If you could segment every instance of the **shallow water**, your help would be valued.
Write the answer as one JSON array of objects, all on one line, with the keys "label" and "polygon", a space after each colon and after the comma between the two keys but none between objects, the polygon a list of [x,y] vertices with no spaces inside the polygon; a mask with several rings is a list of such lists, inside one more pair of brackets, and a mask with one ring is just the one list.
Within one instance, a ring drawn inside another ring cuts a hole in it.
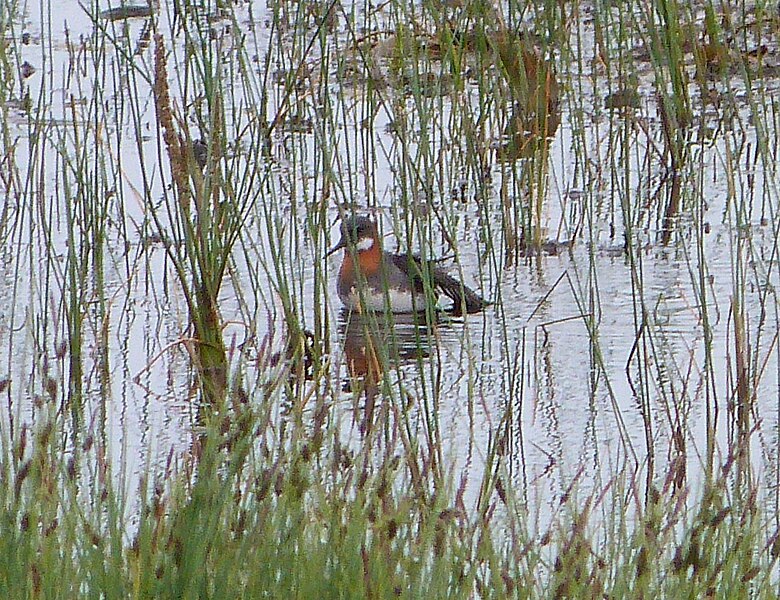
[{"label": "shallow water", "polygon": [[[477,177],[465,131],[449,131],[455,115],[480,114],[478,84],[468,84],[455,109],[449,97],[428,98],[430,123],[420,123],[413,98],[400,99],[392,123],[408,117],[410,138],[405,146],[390,129],[389,109],[340,84],[332,65],[325,84],[337,123],[317,122],[318,108],[303,95],[293,109],[312,116],[313,128],[283,128],[272,137],[270,161],[255,168],[269,179],[250,188],[257,197],[219,299],[234,368],[251,373],[258,340],[268,339],[277,353],[283,348],[285,327],[277,286],[282,279],[293,291],[304,326],[314,327],[318,301],[329,319],[332,380],[346,383],[348,356],[335,288],[338,258],[324,259],[324,250],[336,236],[337,202],[371,205],[383,228],[386,246],[459,258],[445,264],[496,304],[481,314],[435,328],[422,356],[408,351],[386,375],[392,393],[409,399],[409,418],[424,436],[427,410],[434,408],[446,469],[474,505],[491,444],[505,431],[503,460],[515,490],[536,514],[547,514],[576,478],[584,489],[600,489],[616,476],[643,481],[652,465],[652,479],[664,479],[671,457],[686,456],[688,483],[695,488],[707,463],[707,435],[713,436],[716,465],[732,453],[736,442],[734,297],[742,302],[750,355],[754,431],[749,438],[754,475],[776,508],[779,415],[776,275],[778,214],[776,173],[754,158],[757,135],[747,98],[735,81],[734,120],[726,121],[721,110],[704,121],[720,134],[691,145],[691,168],[684,173],[685,202],[674,240],[665,247],[658,242],[659,202],[655,195],[665,175],[657,160],[661,137],[650,67],[639,75],[641,106],[622,146],[624,116],[601,109],[603,93],[581,77],[585,102],[563,101],[562,122],[550,146],[549,183],[541,217],[547,239],[576,242],[556,254],[507,260],[502,205],[507,196],[523,204],[518,178],[523,162],[490,164],[490,179]],[[164,465],[170,452],[185,453],[192,441],[195,389],[183,340],[189,336],[187,305],[162,245],[155,242],[146,203],[160,204],[168,178],[148,83],[139,74],[153,72],[150,49],[133,56],[137,72],[74,1],[27,13],[14,27],[15,35],[30,32],[32,43],[18,46],[19,57],[37,68],[16,90],[5,112],[18,171],[16,184],[7,186],[0,286],[3,377],[11,379],[3,425],[5,434],[32,418],[35,396],[44,393],[36,372],[67,380],[68,358],[57,351],[68,339],[65,302],[74,288],[66,267],[73,244],[89,255],[89,269],[77,287],[83,309],[85,424],[104,435],[130,486],[146,468]],[[236,27],[247,34],[248,56],[267,53],[273,16],[263,3],[237,6],[234,19],[216,16],[209,24],[228,58]],[[343,420],[344,434],[358,440],[365,434],[364,403],[341,384],[326,391]],[[105,247],[98,267],[84,222],[92,215],[68,210],[87,193],[103,195]],[[257,101],[226,76],[234,104],[236,148],[250,144],[241,135]],[[138,44],[144,20],[104,24],[125,50]],[[181,38],[166,37],[171,81],[180,76]],[[621,250],[627,221],[633,226],[634,266]],[[762,123],[769,139],[776,139],[776,120],[770,114]],[[277,272],[270,248],[280,249],[288,262]],[[94,73],[93,56],[104,51],[106,72]],[[320,214],[327,215],[318,240],[309,235]],[[282,89],[269,80],[271,103],[281,103]],[[407,229],[411,213],[421,218],[425,231]],[[418,173],[429,174],[432,190],[413,183]],[[17,108],[28,93],[35,119]],[[778,82],[768,78],[755,83],[773,94]],[[272,50],[274,68],[285,69],[283,53]],[[494,126],[486,141],[497,145],[501,130]],[[72,177],[75,170],[89,173],[81,187]],[[409,328],[396,331],[409,351]],[[329,189],[323,185],[323,162],[329,163]],[[628,169],[616,161],[624,150],[630,156]],[[453,188],[464,192],[465,203],[452,197]],[[343,21],[334,40],[347,39]],[[162,15],[161,30],[169,33],[168,15]],[[453,245],[441,232],[454,231]],[[315,44],[313,66],[322,50]],[[294,30],[282,37],[292,44]]]}]

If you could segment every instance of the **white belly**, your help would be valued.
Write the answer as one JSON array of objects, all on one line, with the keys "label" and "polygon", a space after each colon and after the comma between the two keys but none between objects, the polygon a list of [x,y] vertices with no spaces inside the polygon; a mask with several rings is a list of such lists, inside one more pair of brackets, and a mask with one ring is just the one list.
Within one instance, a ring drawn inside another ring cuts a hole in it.
[{"label": "white belly", "polygon": [[388,311],[395,313],[404,313],[423,312],[425,308],[425,296],[421,294],[414,294],[395,289],[380,292],[376,292],[369,289],[360,293],[353,286],[348,293],[340,295],[340,299],[345,306],[351,310]]}]

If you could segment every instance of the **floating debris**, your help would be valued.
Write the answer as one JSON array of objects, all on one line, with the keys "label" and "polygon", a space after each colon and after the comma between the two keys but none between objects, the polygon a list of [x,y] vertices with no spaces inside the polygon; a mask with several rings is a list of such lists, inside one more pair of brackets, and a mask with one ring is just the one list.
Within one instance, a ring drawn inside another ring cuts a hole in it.
[{"label": "floating debris", "polygon": [[28,62],[26,60],[21,66],[21,75],[24,80],[32,76],[36,71],[35,67]]},{"label": "floating debris", "polygon": [[519,250],[520,257],[543,256],[557,256],[563,253],[571,250],[574,244],[573,240],[558,241],[556,240],[546,240],[537,245],[521,240],[521,244]]},{"label": "floating debris", "polygon": [[418,93],[424,97],[431,98],[449,95],[454,89],[452,76],[448,73],[438,74],[431,72],[424,73],[414,73],[406,74],[398,79],[397,86],[403,89],[406,94],[412,95]]},{"label": "floating debris", "polygon": [[636,109],[640,108],[641,100],[636,90],[630,89],[622,89],[611,94],[606,97],[604,103],[605,109],[612,110],[618,110],[628,108]]},{"label": "floating debris", "polygon": [[302,133],[307,134],[313,132],[313,123],[311,119],[298,115],[292,115],[285,119],[283,123],[283,130],[290,133]]},{"label": "floating debris", "polygon": [[101,18],[112,21],[124,20],[134,18],[144,18],[152,16],[153,12],[151,6],[147,5],[125,5],[118,7],[112,8],[105,10],[100,13]]}]

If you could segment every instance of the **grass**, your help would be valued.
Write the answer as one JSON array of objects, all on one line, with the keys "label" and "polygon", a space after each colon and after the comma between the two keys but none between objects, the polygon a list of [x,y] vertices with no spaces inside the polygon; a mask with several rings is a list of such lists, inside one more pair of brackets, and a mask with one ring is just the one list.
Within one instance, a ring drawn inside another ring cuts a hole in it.
[{"label": "grass", "polygon": [[[108,597],[187,597],[238,596],[415,597],[422,595],[503,597],[507,594],[582,597],[610,591],[617,594],[716,596],[751,593],[761,597],[775,593],[770,574],[777,558],[776,532],[768,536],[752,483],[741,492],[730,483],[739,459],[728,462],[702,497],[688,499],[673,470],[647,499],[640,497],[641,482],[616,480],[606,489],[579,499],[574,485],[560,500],[551,527],[534,535],[529,530],[528,508],[514,496],[498,463],[480,514],[465,513],[445,483],[433,490],[418,470],[425,468],[426,454],[376,455],[374,443],[348,449],[333,430],[303,432],[290,423],[289,433],[278,434],[270,397],[264,404],[236,406],[230,423],[204,432],[190,456],[170,462],[153,481],[142,477],[139,502],[113,486],[114,477],[101,441],[90,437],[64,461],[58,442],[65,429],[47,401],[40,408],[40,425],[23,431],[3,474],[3,551],[7,559],[0,585],[8,596],[55,596],[99,593]],[[635,514],[633,523],[595,517],[601,510]]]},{"label": "grass", "polygon": [[[382,6],[301,3],[228,7],[212,13],[189,1],[147,19],[107,19],[96,4],[74,13],[67,34],[54,4],[33,16],[7,1],[0,10],[4,205],[0,215],[2,239],[0,394],[5,398],[0,442],[0,597],[556,597],[776,597],[778,590],[777,312],[776,111],[773,99],[777,16],[760,2],[754,10],[660,0],[626,2],[438,5],[390,2]],[[388,314],[341,317],[333,297],[334,264],[325,257],[339,217],[364,209],[379,217],[388,248],[449,259],[449,269],[496,303],[482,315],[399,324]]]}]

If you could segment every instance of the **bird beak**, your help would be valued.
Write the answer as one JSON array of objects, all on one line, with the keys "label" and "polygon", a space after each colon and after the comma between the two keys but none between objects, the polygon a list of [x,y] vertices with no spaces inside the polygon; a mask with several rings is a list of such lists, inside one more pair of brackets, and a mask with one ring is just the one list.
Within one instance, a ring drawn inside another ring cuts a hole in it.
[{"label": "bird beak", "polygon": [[346,241],[345,237],[342,236],[338,243],[326,253],[326,257],[330,256],[339,250],[346,247]]}]

